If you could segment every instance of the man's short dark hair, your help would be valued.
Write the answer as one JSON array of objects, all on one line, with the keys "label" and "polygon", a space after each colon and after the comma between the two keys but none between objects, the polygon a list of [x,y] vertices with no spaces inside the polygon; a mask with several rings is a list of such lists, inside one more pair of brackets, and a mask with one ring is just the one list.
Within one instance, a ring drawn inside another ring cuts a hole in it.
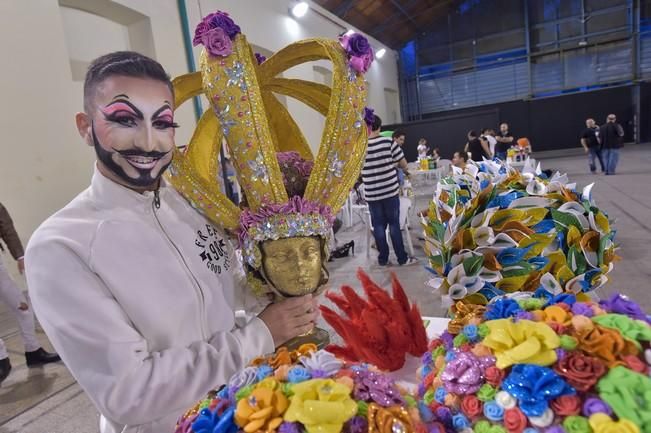
[{"label": "man's short dark hair", "polygon": [[373,117],[373,121],[371,125],[372,131],[376,131],[380,129],[382,125],[382,121],[380,117],[374,114]]},{"label": "man's short dark hair", "polygon": [[468,136],[473,137],[477,137],[477,134],[475,130],[471,130],[468,132]]},{"label": "man's short dark hair", "polygon": [[173,94],[173,87],[169,76],[161,65],[156,61],[139,53],[130,51],[117,51],[100,57],[92,61],[86,73],[84,85],[84,108],[87,113],[91,111],[92,101],[98,85],[111,76],[119,76],[139,78],[146,78],[159,81],[165,83]]},{"label": "man's short dark hair", "polygon": [[401,136],[406,136],[405,132],[403,131],[398,130],[394,132],[393,131],[392,138],[395,140]]},{"label": "man's short dark hair", "polygon": [[470,159],[469,158],[468,153],[464,151],[459,151],[455,152],[459,155],[459,157],[463,159],[465,163],[466,162]]}]

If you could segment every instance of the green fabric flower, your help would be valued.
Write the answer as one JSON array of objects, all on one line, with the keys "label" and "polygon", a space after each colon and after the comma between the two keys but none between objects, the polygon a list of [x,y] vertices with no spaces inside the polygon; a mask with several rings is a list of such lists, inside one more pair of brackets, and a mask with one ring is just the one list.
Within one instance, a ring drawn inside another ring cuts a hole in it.
[{"label": "green fabric flower", "polygon": [[593,316],[592,321],[604,327],[617,330],[625,337],[636,345],[638,349],[642,349],[639,341],[651,341],[651,327],[647,324],[639,320],[636,320],[624,315],[618,314],[606,314],[606,315]]},{"label": "green fabric flower", "polygon": [[590,426],[587,418],[580,416],[568,416],[563,422],[563,426],[567,433],[591,433],[592,429]]},{"label": "green fabric flower", "polygon": [[643,432],[651,432],[651,378],[633,371],[621,366],[618,366],[610,370],[607,375],[601,378],[597,384],[597,388],[599,395],[605,402],[609,404],[617,416],[621,419],[627,419],[638,425]]},{"label": "green fabric flower", "polygon": [[484,402],[493,400],[495,398],[496,392],[497,392],[495,388],[489,384],[483,384],[480,388],[477,393],[477,397],[479,400]]}]

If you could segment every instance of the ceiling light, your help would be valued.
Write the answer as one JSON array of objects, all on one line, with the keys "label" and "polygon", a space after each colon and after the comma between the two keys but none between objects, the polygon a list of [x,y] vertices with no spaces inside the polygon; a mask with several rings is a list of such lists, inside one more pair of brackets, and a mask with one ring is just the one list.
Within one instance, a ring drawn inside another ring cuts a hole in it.
[{"label": "ceiling light", "polygon": [[304,1],[300,1],[295,4],[295,5],[291,7],[291,13],[294,17],[299,18],[303,17],[307,12],[309,8],[309,7],[308,3]]},{"label": "ceiling light", "polygon": [[379,50],[375,53],[375,57],[378,59],[381,59],[386,53],[386,49],[384,48],[383,48]]}]

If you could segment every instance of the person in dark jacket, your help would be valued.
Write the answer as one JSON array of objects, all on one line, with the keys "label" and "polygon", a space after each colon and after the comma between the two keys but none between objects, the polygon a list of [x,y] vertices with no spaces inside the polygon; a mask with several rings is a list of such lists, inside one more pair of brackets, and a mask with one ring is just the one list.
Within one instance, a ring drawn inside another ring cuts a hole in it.
[{"label": "person in dark jacket", "polygon": [[607,117],[607,122],[599,128],[599,139],[602,149],[602,155],[605,166],[605,175],[613,175],[616,173],[616,169],[619,159],[619,149],[623,146],[624,131],[621,125],[616,120],[616,116],[610,113]]},{"label": "person in dark jacket", "polygon": [[[15,315],[20,327],[25,348],[25,354],[28,368],[61,360],[56,353],[48,353],[41,347],[36,337],[34,315],[24,296],[10,276],[1,259],[0,260],[0,301],[4,302]],[[19,272],[24,274],[24,248],[14,227],[13,222],[6,208],[0,202],[0,250],[4,251],[3,241],[12,256],[17,262]],[[2,339],[0,339],[0,383],[8,376],[11,370],[11,366],[6,347]]]}]

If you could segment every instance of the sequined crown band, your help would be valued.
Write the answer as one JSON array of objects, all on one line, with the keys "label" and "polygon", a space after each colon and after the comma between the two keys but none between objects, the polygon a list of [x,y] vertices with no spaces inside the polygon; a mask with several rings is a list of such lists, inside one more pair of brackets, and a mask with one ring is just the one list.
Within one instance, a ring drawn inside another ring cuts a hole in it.
[{"label": "sequined crown band", "polygon": [[[177,150],[169,173],[170,181],[192,205],[214,223],[228,230],[238,231],[244,247],[247,240],[256,243],[266,239],[319,234],[329,231],[333,215],[342,207],[361,169],[367,144],[367,130],[363,119],[366,96],[366,85],[362,75],[372,60],[372,52],[368,46],[364,57],[357,56],[347,39],[343,41],[312,39],[292,43],[265,61],[254,54],[245,37],[226,13],[209,14],[196,29],[195,44],[204,44],[200,59],[200,71],[178,77],[174,81],[176,107],[193,97],[203,94],[209,99],[212,108],[203,114],[185,151]],[[284,105],[280,103],[274,94],[293,97],[325,116],[325,124],[318,152],[314,155],[300,129]],[[314,163],[303,197],[288,197],[275,153],[293,151]],[[223,194],[217,182],[220,148],[224,139],[228,144],[238,181],[247,200],[245,214]],[[333,87],[308,81],[279,77],[283,72],[297,65],[316,60],[328,60],[333,64]],[[260,261],[252,255],[246,259],[256,268]],[[264,220],[251,221],[251,215],[267,215]]]}]

